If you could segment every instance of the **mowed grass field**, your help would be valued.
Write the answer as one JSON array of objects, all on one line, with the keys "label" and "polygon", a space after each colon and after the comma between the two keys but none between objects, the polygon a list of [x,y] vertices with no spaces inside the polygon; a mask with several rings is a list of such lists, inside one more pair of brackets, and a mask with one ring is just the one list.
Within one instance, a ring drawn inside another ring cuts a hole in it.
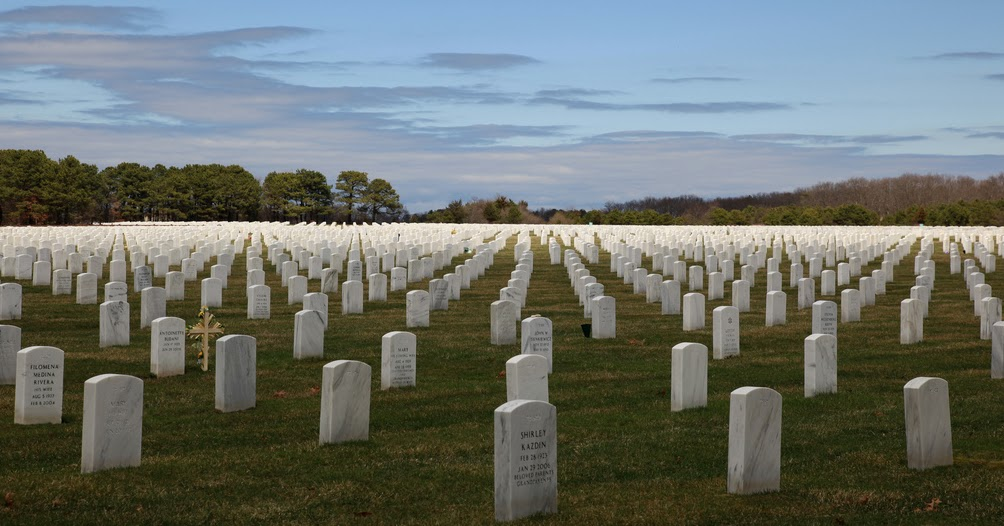
[{"label": "mowed grass field", "polygon": [[[381,335],[405,328],[405,291],[392,292],[387,303],[366,303],[363,315],[342,316],[340,294],[330,296],[324,360],[292,360],[293,318],[299,306],[289,306],[278,276],[266,260],[267,283],[272,289],[271,320],[246,320],[245,255],[237,255],[222,308],[213,310],[228,333],[257,337],[257,408],[225,415],[214,410],[214,374],[200,371],[190,348],[185,376],[157,379],[149,374],[150,329],[139,329],[139,293],[130,293],[132,340],[130,347],[98,348],[98,305],[75,305],[74,296],[51,296],[51,289],[24,282],[23,319],[6,323],[22,327],[22,346],[51,345],[66,351],[62,425],[14,425],[14,385],[0,388],[0,524],[493,524],[493,410],[506,401],[504,365],[520,346],[490,346],[489,309],[512,272],[514,235],[489,271],[444,312],[432,312],[430,328],[409,329],[418,337],[417,388],[379,391]],[[609,271],[609,253],[588,268],[617,300],[617,339],[593,340],[582,337],[582,313],[562,265],[549,265],[547,249],[532,237],[535,264],[523,317],[538,313],[554,321],[554,371],[549,380],[550,400],[558,409],[558,514],[525,522],[555,524],[1000,524],[1004,515],[1004,382],[990,379],[990,342],[979,340],[979,323],[960,275],[950,275],[947,256],[936,250],[937,276],[922,344],[899,345],[900,302],[914,283],[913,252],[895,268],[895,278],[874,306],[862,307],[862,322],[838,325],[838,394],[805,399],[803,395],[803,339],[811,333],[811,310],[797,310],[797,291],[787,288],[789,261],[781,263],[788,300],[787,326],[764,328],[765,271],[761,268],[751,294],[752,312],[741,315],[741,356],[709,363],[707,408],[671,413],[669,396],[671,347],[685,341],[712,345],[711,311],[731,302],[730,282],[723,301],[707,301],[705,330],[683,333],[681,316],[665,316]],[[83,381],[102,373],[130,374],[145,380],[142,466],[80,475]],[[739,497],[726,492],[729,392],[741,386],[769,386],[783,395],[781,492]],[[955,465],[926,471],[907,470],[902,387],[916,376],[939,376],[949,381]],[[336,359],[363,360],[374,368],[370,441],[318,446],[322,365]],[[187,283],[185,301],[168,302],[167,313],[193,323],[199,310],[199,282]],[[1004,291],[1004,272],[986,275],[995,291]],[[457,257],[438,277],[464,261]],[[310,281],[309,291],[319,291],[320,281]],[[880,267],[877,259],[862,274]],[[424,282],[408,287],[428,290]]]}]

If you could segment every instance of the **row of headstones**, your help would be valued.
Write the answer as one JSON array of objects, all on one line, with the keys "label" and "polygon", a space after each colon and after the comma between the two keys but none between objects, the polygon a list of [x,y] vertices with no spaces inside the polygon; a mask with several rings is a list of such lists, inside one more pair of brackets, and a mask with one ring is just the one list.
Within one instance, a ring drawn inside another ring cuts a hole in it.
[{"label": "row of headstones", "polygon": [[[518,262],[511,273],[507,285],[499,291],[499,300],[492,302],[490,306],[490,341],[492,345],[511,345],[517,343],[517,329],[521,326],[522,309],[526,304],[529,286],[534,264],[533,254],[528,239],[518,238],[513,250]],[[523,319],[522,326],[525,335],[527,329],[527,321]],[[550,330],[550,322],[548,321],[548,333]],[[524,337],[523,343],[525,347],[526,342]]]},{"label": "row of headstones", "polygon": [[[294,355],[305,356],[323,355],[323,334],[318,335],[316,324],[309,321],[323,313],[324,328],[327,326],[327,295],[306,293],[306,278],[302,276],[289,277],[288,298],[289,304],[304,303],[306,311],[317,311],[317,315],[298,313],[295,333],[301,337],[294,344]],[[120,282],[108,282],[105,287],[106,302],[100,306],[100,347],[130,344],[129,310],[126,285]],[[141,291],[141,328],[149,326],[154,319],[166,316],[166,301],[172,299],[169,290],[178,289],[173,299],[184,299],[184,281],[179,273],[172,272],[168,274],[168,288],[146,287]],[[447,291],[459,297],[459,289],[464,283],[455,273],[438,280],[430,282],[431,295],[422,291],[414,291],[408,295],[408,327],[423,326],[417,318],[416,295],[437,298],[431,308],[446,310]],[[270,319],[271,290],[266,285],[260,284],[248,286],[248,319]],[[202,281],[202,305],[209,307],[222,306],[222,292],[229,266],[214,265],[214,275],[218,270],[222,278],[207,278]],[[362,282],[350,281],[343,286],[343,314],[362,313]],[[91,291],[96,295],[97,276],[86,273],[78,276],[78,303],[90,301]],[[471,278],[478,272],[483,273],[486,265],[490,265],[492,252],[490,248],[481,257],[477,257],[469,263],[475,270],[468,273],[468,265],[458,266],[459,275]],[[142,272],[148,267],[138,267],[134,287],[148,283],[149,272]],[[264,281],[263,271],[259,269],[248,270],[248,282]],[[371,301],[381,299],[373,294],[380,289],[374,285],[381,281],[374,277],[370,284]],[[427,327],[429,302],[425,301],[425,325]],[[176,278],[174,287],[170,287],[172,274]],[[382,300],[386,302],[386,291],[384,287]]]},{"label": "row of headstones", "polygon": [[[992,379],[1004,379],[1004,322],[1002,322],[1002,299],[992,296],[992,287],[985,283],[985,273],[979,272],[981,264],[986,272],[993,272],[995,268],[995,255],[978,241],[972,247],[975,259],[961,260],[956,242],[949,245],[950,265],[950,273],[961,274],[970,293],[970,298],[974,303],[974,313],[980,316],[980,340],[991,340],[991,364],[990,371]],[[905,328],[900,332],[906,332]]]},{"label": "row of headstones", "polygon": [[[565,264],[580,304],[584,306],[584,315],[591,319],[592,338],[616,338],[616,299],[604,295],[604,288],[583,264],[574,250],[568,248],[565,252]],[[749,312],[749,281],[739,280],[733,283],[733,307],[717,307],[713,313],[715,339],[724,342],[735,342],[723,354],[738,353],[738,312]],[[682,298],[683,331],[702,330],[705,326],[705,297],[699,293],[688,293]],[[662,314],[681,314],[680,283],[675,280],[661,280],[662,275],[650,274],[647,278],[653,278],[652,289],[655,282],[659,282],[661,293],[658,298],[663,302]],[[813,307],[813,326],[822,326],[824,320],[833,319],[833,331],[835,335],[835,322],[836,304],[829,301],[815,301],[810,289],[810,294],[800,294],[799,308]],[[766,326],[783,325],[786,319],[786,295],[781,291],[772,291],[767,293]],[[860,320],[859,290],[845,289],[842,294],[843,320],[847,322]],[[871,278],[862,278],[862,284],[871,284]],[[551,253],[558,244],[552,241]],[[557,265],[558,258],[552,258],[552,263]],[[870,297],[874,305],[874,293]],[[875,290],[865,286],[866,290]]]},{"label": "row of headstones", "polygon": [[[839,276],[844,280],[860,274],[860,265],[869,263],[877,255],[898,242],[897,254],[905,255],[901,241],[908,240],[907,246],[916,238],[908,233],[871,239],[868,243],[851,243],[846,247],[837,240],[830,238],[826,240],[827,248],[820,247],[818,237],[812,237],[809,242],[796,245],[796,239],[791,237],[785,245],[785,235],[781,234],[773,243],[766,237],[744,239],[731,235],[705,238],[689,236],[682,240],[677,237],[656,236],[657,241],[653,242],[650,234],[645,241],[638,237],[636,231],[622,231],[615,234],[600,234],[603,239],[603,248],[612,254],[611,271],[617,270],[620,277],[620,267],[629,261],[635,268],[641,267],[643,255],[651,256],[653,268],[662,273],[674,272],[678,280],[685,282],[687,266],[676,261],[682,256],[698,262],[707,261],[709,274],[720,270],[731,275],[737,251],[740,264],[761,268],[767,262],[769,271],[777,271],[778,263],[786,251],[791,262],[798,265],[796,274],[801,278],[803,257],[809,268],[810,277],[820,277],[824,263],[829,267],[837,266]],[[772,246],[774,258],[767,259],[767,246]],[[846,258],[848,262],[841,268],[837,262]],[[691,232],[699,232],[700,227],[695,227]],[[709,247],[705,251],[705,241]]]},{"label": "row of headstones", "polygon": [[[141,440],[143,383],[140,379],[126,375],[105,374],[90,379],[85,384],[82,472],[139,465]],[[340,360],[324,366],[321,425],[321,443],[366,439],[368,435],[370,367],[360,362]],[[64,352],[56,347],[34,346],[16,351],[16,373],[5,380],[14,379],[15,389],[15,424],[60,424],[62,419]],[[256,405],[256,339],[245,335],[228,335],[217,340],[216,387],[215,403],[217,411],[228,412],[249,409]],[[415,386],[416,338],[412,333],[396,331],[383,335],[382,344],[381,389]],[[160,318],[153,353],[152,368],[160,377],[184,371],[184,325],[178,318]],[[0,342],[5,348],[20,345],[20,330],[16,327],[0,326]]]},{"label": "row of headstones", "polygon": [[[142,380],[127,375],[101,375],[85,383],[84,471],[139,465],[142,411]],[[321,443],[368,439],[370,367],[362,362],[339,360],[325,365],[323,374],[321,428]],[[63,352],[53,347],[32,347],[16,352],[15,422],[19,424],[60,423],[62,414]],[[250,336],[232,335],[217,340],[216,409],[225,412],[248,409],[255,406],[256,378],[256,341]],[[507,394],[510,399],[527,398],[547,400],[547,375],[550,371],[551,327],[547,318],[524,319],[524,353],[507,362]],[[394,331],[382,337],[381,389],[416,386],[417,339],[412,332]],[[155,320],[152,340],[151,371],[159,377],[184,373],[184,320],[166,317]],[[0,341],[4,348],[20,346],[20,330],[16,327],[0,326]],[[108,444],[115,449],[109,453]]]},{"label": "row of headstones", "polygon": [[[948,245],[950,261],[950,273],[955,274],[962,273],[974,310],[974,315],[980,317],[980,340],[991,340],[995,324],[1001,321],[1001,299],[992,296],[991,286],[985,283],[985,274],[978,271],[977,260],[981,262],[987,272],[992,272],[995,267],[995,256],[977,242],[973,247],[978,255],[978,260],[966,259],[963,267],[956,242]],[[910,298],[902,300],[900,315],[901,323],[900,344],[914,344],[924,340],[924,319],[929,316],[929,302],[935,286],[935,265],[931,258],[934,248],[931,243],[923,245],[919,254],[915,257],[914,266],[916,285],[910,288]]]},{"label": "row of headstones", "polygon": [[[494,485],[495,517],[497,521],[509,521],[532,515],[557,513],[557,452],[556,407],[545,401],[516,399],[499,406],[494,413]],[[782,396],[777,392],[767,387],[741,387],[730,393],[727,481],[727,492],[734,494],[751,494],[779,491],[781,470]],[[953,464],[953,457],[947,381],[939,378],[918,377],[904,385],[905,426],[907,446],[907,464],[909,469],[924,469]],[[677,351],[674,347],[673,375],[677,372]],[[707,352],[706,348],[694,351],[703,353],[706,362]],[[681,344],[689,347],[699,344]]]}]

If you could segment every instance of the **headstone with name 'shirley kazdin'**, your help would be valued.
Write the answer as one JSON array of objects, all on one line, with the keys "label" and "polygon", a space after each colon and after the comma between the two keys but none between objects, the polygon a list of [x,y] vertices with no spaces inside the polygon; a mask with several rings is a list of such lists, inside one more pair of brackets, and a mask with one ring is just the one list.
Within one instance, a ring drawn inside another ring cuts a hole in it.
[{"label": "headstone with name 'shirley kazdin'", "polygon": [[556,407],[547,402],[532,400],[514,400],[499,406],[494,413],[494,493],[496,521],[510,521],[536,514],[557,513],[557,454]]}]

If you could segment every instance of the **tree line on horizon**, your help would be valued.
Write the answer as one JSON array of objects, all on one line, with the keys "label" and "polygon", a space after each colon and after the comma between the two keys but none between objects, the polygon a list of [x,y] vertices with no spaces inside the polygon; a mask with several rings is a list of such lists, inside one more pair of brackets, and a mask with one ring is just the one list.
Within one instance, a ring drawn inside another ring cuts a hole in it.
[{"label": "tree line on horizon", "polygon": [[966,176],[904,174],[897,177],[878,179],[854,178],[838,182],[824,182],[791,191],[766,192],[735,197],[704,198],[689,194],[661,197],[650,197],[622,202],[607,202],[602,209],[538,209],[531,211],[521,202],[520,221],[513,221],[515,215],[499,218],[483,212],[489,204],[512,203],[510,199],[500,195],[490,200],[474,198],[467,202],[453,201],[448,207],[411,216],[413,221],[469,223],[521,222],[525,223],[663,225],[686,224],[741,225],[910,225],[955,226],[1004,225],[1004,172],[981,180]]},{"label": "tree line on horizon", "polygon": [[1004,225],[1004,172],[982,180],[964,176],[906,174],[884,179],[854,178],[838,182],[824,182],[790,191],[767,192],[735,197],[704,198],[689,194],[606,203],[602,209],[531,209],[526,201],[516,201],[504,196],[451,201],[445,208],[410,215],[390,182],[359,171],[342,171],[331,186],[322,172],[306,169],[269,173],[261,182],[240,165],[190,164],[183,167],[148,166],[127,162],[101,169],[70,156],[54,161],[41,150],[0,150],[0,225],[56,225],[122,221],[247,221],[334,222],[391,221],[473,223],[678,225],[683,224],[751,225]]},{"label": "tree line on horizon", "polygon": [[137,163],[125,162],[99,170],[95,165],[81,162],[72,156],[52,161],[42,150],[0,150],[0,225],[57,225],[123,221],[288,221],[292,222],[383,221],[396,220],[407,214],[396,191],[388,181],[357,171],[341,171],[332,187],[323,173],[308,169],[269,173],[261,182],[240,165],[190,164],[183,167],[145,166]]}]

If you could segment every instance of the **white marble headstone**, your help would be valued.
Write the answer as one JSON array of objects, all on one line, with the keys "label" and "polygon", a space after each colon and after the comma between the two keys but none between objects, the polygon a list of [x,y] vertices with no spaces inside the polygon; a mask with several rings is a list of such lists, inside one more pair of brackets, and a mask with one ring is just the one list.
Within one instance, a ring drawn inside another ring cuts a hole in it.
[{"label": "white marble headstone", "polygon": [[387,284],[388,282],[387,275],[382,273],[373,273],[368,276],[367,288],[368,290],[368,301],[373,302],[387,302]]},{"label": "white marble headstone", "polygon": [[840,306],[841,312],[841,321],[844,323],[860,321],[860,310],[861,304],[859,291],[856,289],[844,289],[841,293],[841,302]]},{"label": "white marble headstone", "polygon": [[528,400],[514,400],[499,406],[494,414],[495,521],[510,521],[536,514],[557,513],[557,456],[556,407],[544,401]]},{"label": "white marble headstone", "polygon": [[307,293],[307,280],[306,276],[294,275],[289,277],[289,279],[286,283],[286,305],[299,305],[303,304],[303,295]]},{"label": "white marble headstone", "polygon": [[492,303],[490,307],[490,323],[491,345],[511,345],[517,343],[518,304],[510,300],[499,300]]},{"label": "white marble headstone", "polygon": [[82,440],[81,473],[90,473],[107,469],[139,466],[141,461],[143,406],[143,381],[133,376],[118,374],[103,374],[85,380]]},{"label": "white marble headstone", "polygon": [[222,307],[222,281],[218,278],[204,278],[200,284],[200,295],[201,305],[206,307],[213,308]]},{"label": "white marble headstone", "polygon": [[548,363],[545,357],[535,354],[521,354],[508,359],[506,364],[507,401],[520,400],[533,400],[548,401]]},{"label": "white marble headstone", "polygon": [[149,327],[153,319],[166,316],[166,292],[164,288],[158,287],[147,287],[141,291],[141,303],[140,328]]},{"label": "white marble headstone", "polygon": [[17,363],[17,354],[21,349],[21,331],[20,327],[9,325],[0,325],[0,385],[15,385],[16,381]]},{"label": "white marble headstone", "polygon": [[215,403],[216,409],[222,412],[238,411],[253,408],[256,404],[256,339],[246,335],[226,335],[216,340]]},{"label": "white marble headstone", "polygon": [[430,323],[430,294],[422,290],[411,290],[406,295],[406,327],[410,328],[419,327],[428,327]]},{"label": "white marble headstone", "polygon": [[837,337],[838,317],[838,308],[836,302],[825,300],[819,300],[812,303],[812,334],[829,334]]},{"label": "white marble headstone", "polygon": [[15,283],[3,283],[0,287],[0,320],[20,320],[22,317],[22,285]]},{"label": "white marble headstone", "polygon": [[706,407],[707,401],[708,351],[706,346],[698,343],[685,342],[676,345],[672,348],[671,367],[671,410],[675,412],[697,407]]},{"label": "white marble headstone", "polygon": [[552,355],[553,347],[553,337],[552,324],[551,320],[545,317],[536,316],[532,316],[521,321],[521,349],[523,354],[535,354],[543,356],[547,362],[547,370],[550,374],[553,369]]},{"label": "white marble headstone", "polygon": [[323,366],[322,381],[320,426],[320,444],[336,443],[369,440],[370,401],[371,395],[371,367],[363,362],[348,360],[336,360]]},{"label": "white marble headstone", "polygon": [[301,310],[294,315],[294,330],[293,353],[293,359],[322,358],[324,351],[324,318],[321,312],[314,310]]},{"label": "white marble headstone", "polygon": [[125,301],[106,301],[99,306],[99,347],[126,346],[130,345],[130,312],[129,303]]},{"label": "white marble headstone", "polygon": [[919,377],[911,380],[904,386],[904,397],[908,468],[921,470],[953,464],[953,455],[948,383],[943,378]]},{"label": "white marble headstone", "polygon": [[706,323],[705,316],[705,296],[700,293],[692,292],[683,295],[683,331],[690,331],[700,330],[704,328]]},{"label": "white marble headstone", "polygon": [[327,330],[329,323],[329,299],[327,295],[322,293],[309,293],[304,295],[303,300],[303,310],[313,310],[319,312],[324,324],[324,329]]},{"label": "white marble headstone", "polygon": [[363,282],[355,280],[351,280],[343,283],[342,288],[342,315],[353,314],[363,314]]},{"label": "white marble headstone", "polygon": [[739,309],[732,306],[720,306],[713,309],[713,353],[714,359],[722,359],[740,355],[740,346]]},{"label": "white marble headstone", "polygon": [[53,271],[53,275],[51,284],[52,290],[52,295],[71,295],[73,282],[72,273],[66,269],[58,269]]},{"label": "white marble headstone", "polygon": [[64,363],[64,352],[58,348],[46,346],[32,346],[18,351],[16,358],[15,424],[61,423],[62,414]]},{"label": "white marble headstone", "polygon": [[731,392],[730,405],[727,488],[731,494],[752,494],[780,490],[780,469],[782,400],[781,395],[772,389],[761,387],[742,387]]},{"label": "white marble headstone", "polygon": [[837,392],[837,337],[830,334],[812,334],[804,340],[804,397],[813,397],[818,394],[829,394]]},{"label": "white marble headstone", "polygon": [[271,291],[267,285],[253,285],[247,289],[248,294],[247,305],[247,319],[270,319]]},{"label": "white marble headstone", "polygon": [[991,379],[1004,379],[1004,322],[996,322],[991,328]]},{"label": "white marble headstone", "polygon": [[386,390],[392,388],[411,387],[416,386],[417,339],[414,333],[402,331],[393,331],[383,335],[381,342],[381,389]]},{"label": "white marble headstone", "polygon": [[679,282],[675,280],[664,280],[661,285],[662,289],[661,294],[662,307],[661,312],[664,315],[679,315],[681,312],[681,286]]},{"label": "white marble headstone", "polygon": [[901,323],[900,344],[911,344],[918,343],[923,341],[923,314],[921,300],[913,299],[906,299],[901,301]]},{"label": "white marble headstone", "polygon": [[81,305],[86,304],[98,304],[97,283],[97,275],[89,273],[77,274],[77,284],[76,303]]},{"label": "white marble headstone", "polygon": [[596,339],[609,339],[616,338],[616,299],[611,296],[604,295],[592,298],[591,315],[591,338]]},{"label": "white marble headstone", "polygon": [[153,320],[151,324],[151,363],[150,373],[158,377],[164,377],[185,374],[185,348],[186,326],[185,320],[175,317],[161,317]]}]

